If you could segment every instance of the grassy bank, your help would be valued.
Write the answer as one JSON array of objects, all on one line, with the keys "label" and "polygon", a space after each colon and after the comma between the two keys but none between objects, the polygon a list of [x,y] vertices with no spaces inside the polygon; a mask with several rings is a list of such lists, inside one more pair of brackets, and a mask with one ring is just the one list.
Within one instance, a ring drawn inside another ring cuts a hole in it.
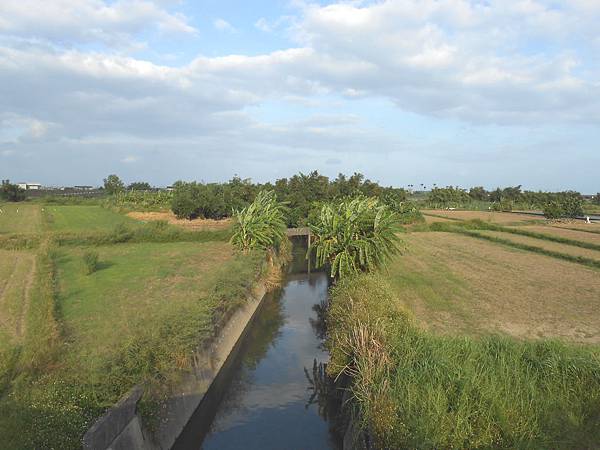
[{"label": "grassy bank", "polygon": [[328,370],[334,375],[344,372],[353,378],[352,390],[363,427],[370,432],[379,448],[587,448],[600,440],[600,352],[597,347],[580,347],[552,341],[524,342],[497,336],[485,336],[480,338],[441,336],[422,330],[395,295],[392,287],[380,276],[362,276],[339,283],[333,290],[328,320],[331,361]]}]

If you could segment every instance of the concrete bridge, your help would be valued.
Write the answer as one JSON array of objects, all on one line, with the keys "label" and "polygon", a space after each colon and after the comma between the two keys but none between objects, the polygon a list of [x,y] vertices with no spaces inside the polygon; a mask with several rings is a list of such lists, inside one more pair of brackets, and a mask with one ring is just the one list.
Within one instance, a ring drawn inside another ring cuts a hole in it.
[{"label": "concrete bridge", "polygon": [[302,236],[306,236],[310,237],[311,235],[311,231],[309,227],[300,227],[298,228],[288,228],[286,232],[287,236],[289,237]]}]

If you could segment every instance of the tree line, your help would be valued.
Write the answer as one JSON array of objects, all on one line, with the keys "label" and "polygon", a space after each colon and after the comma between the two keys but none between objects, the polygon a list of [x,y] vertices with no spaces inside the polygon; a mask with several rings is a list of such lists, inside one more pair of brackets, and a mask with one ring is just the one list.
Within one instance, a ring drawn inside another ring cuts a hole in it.
[{"label": "tree line", "polygon": [[[473,187],[468,190],[457,187],[449,186],[442,188],[433,188],[429,194],[427,200],[428,206],[435,208],[460,207],[466,207],[476,201],[491,203],[490,208],[495,210],[510,211],[514,209],[531,210],[542,210],[547,218],[574,217],[583,215],[584,198],[579,192],[573,191],[551,192],[521,190],[521,185],[511,187],[499,188],[489,192],[482,186]],[[600,204],[600,193],[594,197],[594,203]]]},{"label": "tree line", "polygon": [[319,214],[322,205],[332,200],[360,196],[378,198],[393,209],[400,212],[411,210],[406,206],[407,193],[403,188],[384,187],[377,183],[365,178],[364,174],[356,173],[351,176],[340,174],[333,180],[315,171],[306,174],[300,173],[288,178],[281,178],[272,183],[254,183],[249,179],[234,178],[226,183],[203,183],[178,181],[173,186],[172,210],[178,218],[194,219],[198,217],[216,219],[228,217],[236,210],[241,210],[253,202],[259,192],[263,190],[273,192],[277,200],[286,206],[285,219],[287,226],[305,226],[311,218]]}]

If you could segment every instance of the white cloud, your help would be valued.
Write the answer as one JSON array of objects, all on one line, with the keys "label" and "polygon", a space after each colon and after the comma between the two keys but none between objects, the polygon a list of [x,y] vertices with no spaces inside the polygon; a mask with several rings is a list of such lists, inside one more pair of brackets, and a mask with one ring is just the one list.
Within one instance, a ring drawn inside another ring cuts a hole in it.
[{"label": "white cloud", "polygon": [[[289,27],[295,46],[255,56],[233,55],[214,57],[195,55],[188,64],[168,66],[122,54],[107,46],[143,45],[139,41],[148,30],[192,34],[196,32],[185,17],[166,8],[167,1],[123,0],[109,3],[96,0],[42,2],[6,0],[0,2],[0,145],[24,145],[30,153],[47,151],[44,145],[56,140],[55,152],[64,152],[66,161],[81,149],[116,149],[111,161],[147,163],[152,158],[130,155],[132,144],[142,154],[158,147],[177,150],[183,163],[197,154],[215,158],[226,153],[262,163],[278,158],[304,165],[303,155],[314,155],[318,161],[348,161],[338,155],[407,150],[407,142],[392,133],[369,125],[369,110],[360,116],[344,113],[346,107],[366,99],[384,99],[396,105],[398,111],[486,125],[539,126],[566,123],[584,127],[598,125],[600,114],[600,34],[596,28],[600,10],[593,1],[579,0],[558,6],[539,0],[494,0],[483,3],[463,0],[391,0],[374,3],[348,2],[326,5],[302,4],[297,17],[284,16],[274,21],[259,18],[254,27],[267,32]],[[253,116],[250,110],[274,99],[305,110],[315,108],[315,115],[274,122]],[[339,102],[337,114],[319,112],[324,97]],[[212,24],[224,32],[234,28],[221,18]]]},{"label": "white cloud", "polygon": [[213,26],[219,31],[231,33],[236,33],[237,29],[230,24],[230,23],[225,20],[221,18],[218,18],[213,21]]},{"label": "white cloud", "polygon": [[264,32],[271,32],[273,28],[272,27],[268,20],[264,18],[260,18],[255,22],[254,26],[258,29]]},{"label": "white cloud", "polygon": [[122,159],[121,158],[121,162],[128,164],[134,163],[138,161],[138,158],[134,156],[129,155]]},{"label": "white cloud", "polygon": [[135,34],[147,29],[155,28],[163,32],[191,34],[197,32],[182,14],[172,14],[155,2],[148,0],[119,0],[109,3],[99,0],[54,0],[50,1],[34,0],[1,0],[0,5],[0,33],[44,39],[59,44],[78,44],[92,42],[100,42],[110,45],[122,45],[130,41]]}]

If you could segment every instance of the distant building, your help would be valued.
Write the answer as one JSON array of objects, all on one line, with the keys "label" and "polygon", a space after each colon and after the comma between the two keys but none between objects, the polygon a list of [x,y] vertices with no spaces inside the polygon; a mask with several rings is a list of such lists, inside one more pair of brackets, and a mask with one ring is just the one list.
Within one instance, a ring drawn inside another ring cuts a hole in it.
[{"label": "distant building", "polygon": [[42,189],[42,185],[39,183],[18,183],[18,187],[25,190],[38,190]]},{"label": "distant building", "polygon": [[73,187],[73,188],[77,190],[93,190],[96,189],[92,186],[86,185],[77,185]]}]

